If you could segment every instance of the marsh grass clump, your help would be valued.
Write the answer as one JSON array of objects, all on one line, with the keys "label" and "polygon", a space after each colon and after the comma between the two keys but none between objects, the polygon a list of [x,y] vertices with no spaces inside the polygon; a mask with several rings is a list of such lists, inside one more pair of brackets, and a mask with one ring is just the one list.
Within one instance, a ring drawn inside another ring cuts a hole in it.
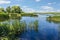
[{"label": "marsh grass clump", "polygon": [[9,32],[9,26],[8,28],[7,24],[0,24],[0,36],[7,36]]},{"label": "marsh grass clump", "polygon": [[[16,19],[10,24],[11,23],[0,23],[0,38],[6,40],[15,40],[19,38],[17,37],[26,31],[26,29],[27,25],[25,21],[21,21]],[[34,29],[32,30],[38,31],[38,20],[35,21],[31,23],[30,22],[28,26],[32,28]]]},{"label": "marsh grass clump", "polygon": [[38,30],[38,20],[37,20],[33,22],[30,22],[28,26],[29,26],[31,30],[39,31]]},{"label": "marsh grass clump", "polygon": [[12,40],[16,39],[18,35],[22,34],[25,30],[26,26],[26,23],[24,22],[19,22],[19,20],[15,20],[12,24],[13,25],[11,25],[7,23],[2,23],[4,24],[0,23],[0,37],[9,37],[10,40]]},{"label": "marsh grass clump", "polygon": [[22,33],[25,29],[26,27],[26,23],[24,22],[19,22],[19,19],[18,21],[16,20],[13,24],[12,22],[13,30],[16,30],[14,31],[18,34]]}]

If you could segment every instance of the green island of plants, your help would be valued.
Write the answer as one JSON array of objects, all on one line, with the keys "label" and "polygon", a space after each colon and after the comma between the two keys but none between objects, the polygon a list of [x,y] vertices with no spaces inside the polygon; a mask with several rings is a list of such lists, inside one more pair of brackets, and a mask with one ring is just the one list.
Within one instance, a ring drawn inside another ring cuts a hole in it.
[{"label": "green island of plants", "polygon": [[60,16],[50,16],[46,19],[51,22],[51,21],[57,23],[59,23],[60,21]]}]

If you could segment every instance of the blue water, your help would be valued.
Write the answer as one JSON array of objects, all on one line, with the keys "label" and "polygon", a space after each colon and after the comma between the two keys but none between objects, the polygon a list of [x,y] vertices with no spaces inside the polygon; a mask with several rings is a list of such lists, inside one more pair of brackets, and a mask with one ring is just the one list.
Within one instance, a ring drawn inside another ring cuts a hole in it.
[{"label": "blue water", "polygon": [[19,36],[21,40],[58,40],[58,32],[59,24],[57,23],[47,21],[46,18],[49,16],[45,15],[38,15],[38,17],[22,17],[21,21],[25,21],[28,25],[30,21],[31,22],[35,22],[33,21],[38,20],[38,28],[37,26],[38,30],[39,31],[37,31],[33,29],[34,30],[30,29],[29,28],[27,25],[27,30]]},{"label": "blue water", "polygon": [[[38,13],[38,17],[28,17],[24,16],[18,21],[25,21],[27,23],[26,30],[27,31],[25,31],[20,35],[18,36],[20,40],[59,40],[58,37],[59,33],[58,32],[59,26],[60,28],[60,23],[53,22],[51,21],[52,22],[47,21],[47,17],[49,17],[51,15],[45,15],[47,14],[43,15],[39,15]],[[34,28],[33,26],[31,30],[31,27],[27,26],[30,24],[28,23],[32,23],[37,20],[38,22],[38,27],[36,27],[37,30],[34,29]],[[17,19],[9,19],[9,21],[1,22],[4,23],[10,23],[10,25],[14,22],[16,21],[13,21]],[[52,14],[51,17],[52,16],[53,16]]]}]

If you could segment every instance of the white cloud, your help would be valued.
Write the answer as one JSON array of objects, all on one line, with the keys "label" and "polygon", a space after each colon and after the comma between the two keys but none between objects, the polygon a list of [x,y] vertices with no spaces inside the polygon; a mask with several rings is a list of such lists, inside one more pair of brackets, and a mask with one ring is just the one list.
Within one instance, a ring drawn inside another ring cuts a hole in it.
[{"label": "white cloud", "polygon": [[48,10],[53,10],[53,7],[47,6],[41,6],[41,9]]},{"label": "white cloud", "polygon": [[53,3],[48,3],[48,5],[51,5]]},{"label": "white cloud", "polygon": [[40,0],[34,0],[37,2],[42,1]]},{"label": "white cloud", "polygon": [[22,9],[23,11],[28,12],[34,12],[36,11],[32,8],[27,7],[29,6],[23,6]]},{"label": "white cloud", "polygon": [[40,10],[36,10],[27,6],[23,6],[22,9],[24,12],[55,12],[60,11],[60,10],[56,10],[52,7],[48,6],[42,6],[38,9]]},{"label": "white cloud", "polygon": [[39,12],[55,12],[56,11],[53,7],[49,6],[41,6]]},{"label": "white cloud", "polygon": [[57,10],[57,12],[60,12],[60,10]]},{"label": "white cloud", "polygon": [[31,12],[29,13],[34,12],[53,12],[53,10],[36,10],[32,8],[30,8],[27,6],[23,6],[22,9],[24,12]]},{"label": "white cloud", "polygon": [[14,0],[17,1],[24,1],[22,0]]},{"label": "white cloud", "polygon": [[54,10],[56,9],[52,10],[38,10],[35,12],[60,12],[60,10]]},{"label": "white cloud", "polygon": [[23,6],[22,9],[24,12],[60,12],[60,10],[56,10],[52,7],[48,6],[42,6],[38,9],[40,10],[36,10],[27,6]]},{"label": "white cloud", "polygon": [[48,3],[48,5],[55,4],[57,3],[55,2],[51,2],[53,3]]},{"label": "white cloud", "polygon": [[7,4],[11,3],[11,1],[1,0],[0,0],[0,4]]},{"label": "white cloud", "polygon": [[56,2],[53,2],[53,4],[56,4]]}]

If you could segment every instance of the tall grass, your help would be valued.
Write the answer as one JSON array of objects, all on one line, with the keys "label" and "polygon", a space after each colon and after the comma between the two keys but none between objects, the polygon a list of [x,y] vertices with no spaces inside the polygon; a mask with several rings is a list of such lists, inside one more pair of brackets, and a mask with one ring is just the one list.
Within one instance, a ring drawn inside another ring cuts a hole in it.
[{"label": "tall grass", "polygon": [[26,25],[26,23],[24,22],[20,22],[16,20],[14,20],[16,21],[11,24],[13,25],[5,23],[1,24],[0,22],[0,37],[6,37],[4,36],[9,37],[10,40],[14,40],[17,36],[18,35],[25,31]]},{"label": "tall grass", "polygon": [[31,30],[33,30],[38,31],[38,20],[33,21],[35,22],[30,22],[28,26],[28,28],[29,26]]},{"label": "tall grass", "polygon": [[[25,21],[20,21],[20,20],[18,20],[17,19],[12,22],[12,24],[9,23],[0,23],[0,39],[4,39],[4,40],[17,40],[18,37],[18,35],[21,35],[24,32],[26,31],[26,27],[27,27],[27,25]],[[31,24],[29,23],[29,25],[28,26],[34,29],[33,30],[38,31],[38,20],[34,21],[34,22],[32,22]],[[32,24],[33,26],[31,26]],[[29,26],[30,25],[30,26]]]}]

